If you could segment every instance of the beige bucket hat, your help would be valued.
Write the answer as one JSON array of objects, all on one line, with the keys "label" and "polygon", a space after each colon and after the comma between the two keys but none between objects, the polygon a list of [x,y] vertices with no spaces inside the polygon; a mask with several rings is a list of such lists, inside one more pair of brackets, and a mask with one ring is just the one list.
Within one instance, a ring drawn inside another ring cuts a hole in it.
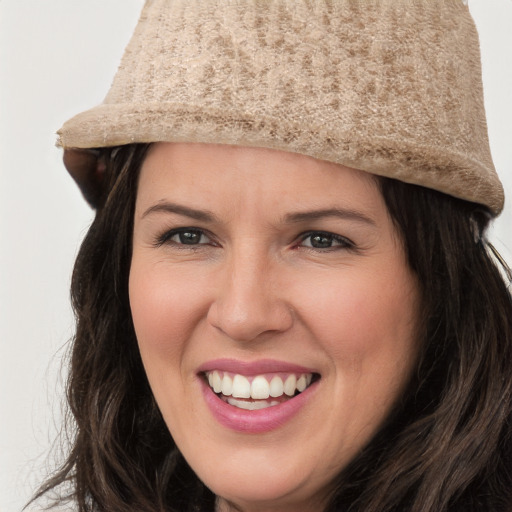
[{"label": "beige bucket hat", "polygon": [[478,34],[464,0],[147,0],[105,102],[68,120],[59,131],[58,144],[65,149],[65,164],[92,205],[96,206],[102,175],[91,149],[141,142],[182,141],[263,147],[295,152],[430,188],[487,206],[495,216],[503,208],[504,192],[493,165],[489,147],[483,99]]}]

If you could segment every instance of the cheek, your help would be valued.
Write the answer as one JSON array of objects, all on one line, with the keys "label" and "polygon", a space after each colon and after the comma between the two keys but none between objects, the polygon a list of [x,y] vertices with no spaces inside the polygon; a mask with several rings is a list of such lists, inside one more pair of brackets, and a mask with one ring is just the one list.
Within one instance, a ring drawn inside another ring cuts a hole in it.
[{"label": "cheek", "polygon": [[374,272],[340,277],[338,281],[331,276],[323,283],[317,280],[314,286],[304,287],[304,307],[300,310],[309,318],[309,322],[315,325],[315,329],[327,343],[332,340],[332,349],[364,354],[390,339],[397,341],[404,338],[409,338],[416,322],[417,310],[417,295],[409,279],[400,278],[396,280],[383,278],[379,279]]},{"label": "cheek", "polygon": [[338,393],[346,400],[350,400],[354,408],[377,407],[381,412],[389,407],[408,380],[417,354],[417,325],[419,297],[415,279],[402,267],[381,269],[365,272],[340,275],[338,281],[331,276],[323,281],[317,279],[315,287],[308,287],[313,293],[304,294],[302,314],[322,349],[329,355],[334,372],[337,376],[336,384]]},{"label": "cheek", "polygon": [[165,263],[143,264],[134,256],[130,273],[129,288],[130,304],[135,329],[142,357],[146,366],[148,361],[177,362],[182,358],[187,342],[198,325],[206,307],[204,295],[200,290],[196,279],[191,279],[184,273],[171,271]]}]

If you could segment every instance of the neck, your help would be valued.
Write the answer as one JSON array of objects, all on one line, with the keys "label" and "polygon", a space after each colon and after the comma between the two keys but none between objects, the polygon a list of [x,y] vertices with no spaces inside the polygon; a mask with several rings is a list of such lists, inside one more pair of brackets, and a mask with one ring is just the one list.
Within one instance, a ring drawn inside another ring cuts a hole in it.
[{"label": "neck", "polygon": [[300,512],[319,512],[322,508],[319,509],[319,503],[312,505],[308,503],[283,505],[284,504],[275,504],[261,503],[242,505],[231,502],[221,497],[217,497],[215,507],[215,512]]}]

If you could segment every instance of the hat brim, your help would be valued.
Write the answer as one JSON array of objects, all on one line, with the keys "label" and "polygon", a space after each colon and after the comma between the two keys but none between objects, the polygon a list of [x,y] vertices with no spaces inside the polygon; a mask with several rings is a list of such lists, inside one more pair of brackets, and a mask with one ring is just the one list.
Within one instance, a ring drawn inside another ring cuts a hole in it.
[{"label": "hat brim", "polygon": [[437,146],[419,145],[416,140],[376,133],[366,137],[336,129],[316,125],[310,120],[304,120],[300,123],[241,112],[228,113],[181,104],[159,103],[139,106],[103,104],[76,116],[63,125],[59,133],[58,145],[65,147],[64,163],[90,204],[95,206],[101,194],[102,178],[102,165],[97,159],[98,153],[90,149],[124,145],[133,143],[178,142],[210,143],[254,147],[261,147],[303,154],[409,183],[436,189],[452,196],[478,203],[487,198],[487,205],[495,216],[502,210],[504,201],[503,189],[491,161],[486,165],[468,154]]}]

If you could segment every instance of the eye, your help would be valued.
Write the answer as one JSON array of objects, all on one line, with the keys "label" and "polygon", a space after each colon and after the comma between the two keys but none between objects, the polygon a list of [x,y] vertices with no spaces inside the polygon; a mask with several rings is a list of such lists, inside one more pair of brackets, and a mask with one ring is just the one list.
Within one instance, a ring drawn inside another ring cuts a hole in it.
[{"label": "eye", "polygon": [[301,246],[316,249],[333,249],[354,248],[354,244],[347,238],[328,232],[317,231],[315,232],[310,232],[302,235],[301,242]]},{"label": "eye", "polygon": [[159,246],[166,244],[195,246],[202,245],[211,244],[212,240],[203,230],[196,228],[178,228],[165,232],[164,234],[157,238],[156,243]]}]

